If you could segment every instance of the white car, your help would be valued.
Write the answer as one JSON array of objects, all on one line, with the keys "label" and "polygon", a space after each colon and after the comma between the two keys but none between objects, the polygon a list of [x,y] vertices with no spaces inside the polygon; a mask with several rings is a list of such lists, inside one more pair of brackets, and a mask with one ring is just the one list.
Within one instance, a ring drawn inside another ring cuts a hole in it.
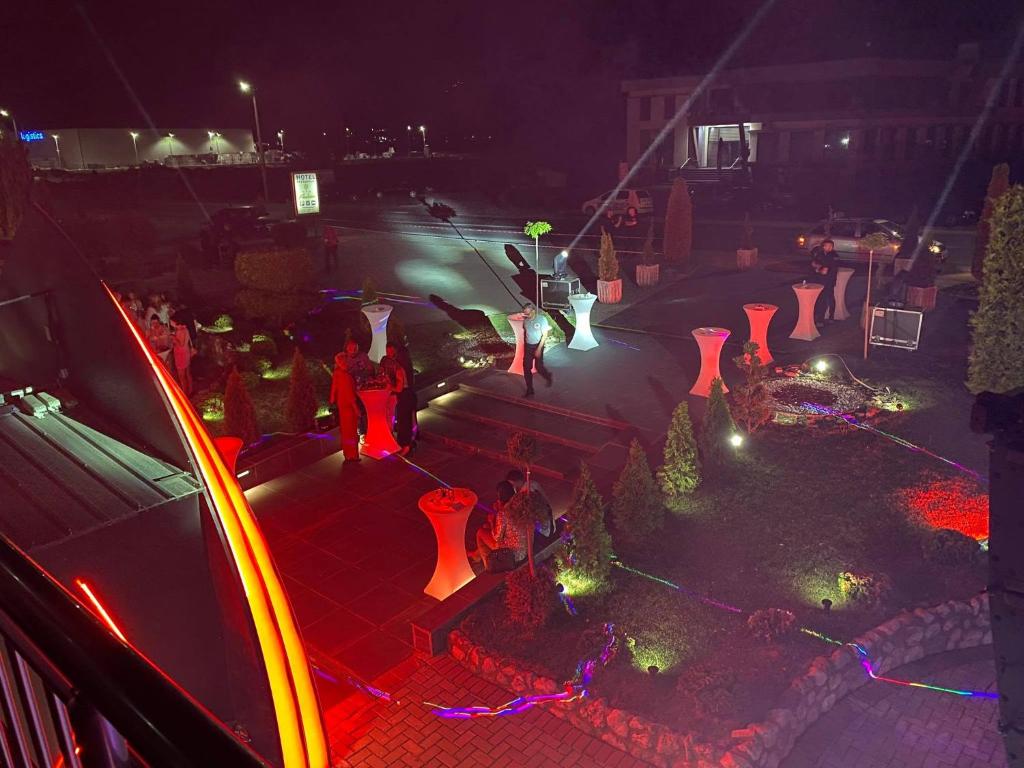
[{"label": "white car", "polygon": [[[615,215],[626,215],[630,208],[635,208],[638,214],[651,214],[653,210],[653,200],[649,191],[641,189],[631,189],[625,188],[618,191],[605,209]],[[592,215],[607,201],[614,191],[613,190],[585,202],[582,206],[582,213]]]}]

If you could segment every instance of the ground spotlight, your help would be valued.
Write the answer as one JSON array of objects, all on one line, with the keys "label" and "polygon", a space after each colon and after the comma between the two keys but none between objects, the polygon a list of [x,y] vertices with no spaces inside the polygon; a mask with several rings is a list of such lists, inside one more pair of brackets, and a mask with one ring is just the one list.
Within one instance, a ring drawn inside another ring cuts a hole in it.
[{"label": "ground spotlight", "polygon": [[828,598],[823,598],[821,601],[822,606],[825,613],[829,613],[831,609],[833,602]]},{"label": "ground spotlight", "polygon": [[814,367],[817,372],[821,373],[825,372],[828,368],[828,363],[825,359],[820,359],[814,363]]},{"label": "ground spotlight", "polygon": [[744,440],[743,436],[737,433],[733,433],[729,438],[729,443],[734,447],[739,447],[743,444]]}]

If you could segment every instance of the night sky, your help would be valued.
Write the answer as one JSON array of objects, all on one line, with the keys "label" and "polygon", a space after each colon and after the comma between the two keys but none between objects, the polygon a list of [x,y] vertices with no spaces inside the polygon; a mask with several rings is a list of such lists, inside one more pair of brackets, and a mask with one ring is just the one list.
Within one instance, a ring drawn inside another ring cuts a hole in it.
[{"label": "night sky", "polygon": [[[436,147],[444,136],[493,135],[500,146],[545,144],[555,150],[563,140],[618,135],[623,119],[618,83],[621,78],[694,72],[707,67],[739,32],[761,4],[755,0],[630,0],[626,2],[571,0],[479,0],[243,2],[232,0],[74,3],[38,0],[7,3],[0,17],[0,105],[13,111],[22,127],[144,127],[139,105],[158,127],[250,126],[249,103],[238,93],[236,81],[244,77],[258,86],[265,133],[284,127],[302,145],[325,131],[338,136],[345,124],[363,133],[372,126],[402,131],[406,123],[427,123]],[[871,55],[953,56],[958,40],[989,40],[989,50],[998,51],[1020,16],[1022,4],[1008,0],[777,0],[763,23],[739,55],[741,62],[772,62]],[[119,78],[111,61],[121,70],[140,106]]]}]

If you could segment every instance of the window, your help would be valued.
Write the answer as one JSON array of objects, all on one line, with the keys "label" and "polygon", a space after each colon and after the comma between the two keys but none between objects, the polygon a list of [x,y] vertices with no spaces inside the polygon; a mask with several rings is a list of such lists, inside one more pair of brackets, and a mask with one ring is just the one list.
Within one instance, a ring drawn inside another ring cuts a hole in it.
[{"label": "window", "polygon": [[837,220],[832,222],[829,234],[833,237],[847,237],[852,238],[856,236],[856,222],[849,220]]},{"label": "window", "polygon": [[864,222],[861,227],[861,237],[866,237],[870,235],[879,233],[888,235],[889,233],[884,230],[881,226],[874,222]]},{"label": "window", "polygon": [[652,97],[648,96],[640,97],[640,121],[651,121]]},{"label": "window", "polygon": [[624,201],[628,200],[629,196],[629,190],[621,190],[617,193],[616,198],[617,200]]}]

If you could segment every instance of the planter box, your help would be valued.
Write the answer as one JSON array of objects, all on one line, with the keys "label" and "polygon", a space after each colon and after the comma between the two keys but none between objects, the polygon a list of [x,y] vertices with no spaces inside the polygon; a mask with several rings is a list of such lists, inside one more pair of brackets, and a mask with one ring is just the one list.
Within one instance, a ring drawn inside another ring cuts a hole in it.
[{"label": "planter box", "polygon": [[739,249],[736,251],[737,261],[737,266],[740,270],[753,268],[758,263],[758,251],[757,247],[752,249]]},{"label": "planter box", "polygon": [[636,282],[639,287],[650,287],[658,284],[660,277],[660,264],[647,265],[643,264],[636,264]]},{"label": "planter box", "polygon": [[916,307],[928,312],[936,307],[937,294],[937,286],[924,287],[908,286],[906,288],[906,304],[910,307]]},{"label": "planter box", "polygon": [[622,296],[622,278],[612,281],[597,280],[597,292],[598,300],[602,303],[620,303]]}]

